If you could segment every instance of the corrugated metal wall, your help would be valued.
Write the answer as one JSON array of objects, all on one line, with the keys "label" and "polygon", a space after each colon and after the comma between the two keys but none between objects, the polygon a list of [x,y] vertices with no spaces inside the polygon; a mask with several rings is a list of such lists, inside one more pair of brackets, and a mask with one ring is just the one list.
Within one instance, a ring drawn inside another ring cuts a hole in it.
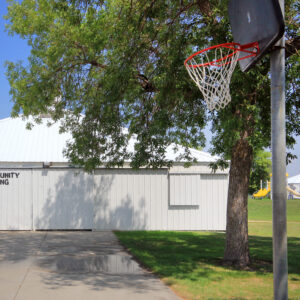
[{"label": "corrugated metal wall", "polygon": [[[136,171],[129,169],[97,170],[94,175],[89,175],[78,169],[50,169],[10,170],[6,172],[20,172],[19,179],[11,180],[10,185],[0,185],[0,225],[2,229],[87,229],[104,230],[108,229],[135,230],[224,230],[226,226],[226,205],[228,181],[228,175],[220,174],[170,173],[166,170],[140,170]],[[0,176],[6,171],[0,169]]]},{"label": "corrugated metal wall", "polygon": [[178,174],[170,174],[169,186],[170,194],[170,205],[199,205],[199,200],[201,196],[202,191],[200,186],[201,184],[201,174],[184,174],[180,173]]},{"label": "corrugated metal wall", "polygon": [[93,213],[94,209],[93,188],[94,184],[92,176],[80,170],[64,169],[57,170],[51,169],[43,169],[39,170],[33,170],[33,223],[34,229],[93,229]]},{"label": "corrugated metal wall", "polygon": [[170,187],[170,203],[169,208],[173,213],[171,220],[173,217],[173,223],[169,224],[169,229],[176,229],[185,228],[191,230],[225,230],[226,226],[227,191],[228,189],[228,175],[222,174],[211,174],[175,173],[169,175],[170,179],[169,183]]},{"label": "corrugated metal wall", "polygon": [[168,206],[168,199],[167,170],[157,170],[159,171],[147,170],[134,171],[132,170],[104,170],[95,172],[95,207],[94,228],[99,230],[112,229],[128,230],[141,229],[149,230],[150,229],[167,229],[167,219],[165,213]]},{"label": "corrugated metal wall", "polygon": [[27,170],[0,169],[0,230],[31,230],[33,217],[32,212],[33,208],[32,197],[32,170]]}]

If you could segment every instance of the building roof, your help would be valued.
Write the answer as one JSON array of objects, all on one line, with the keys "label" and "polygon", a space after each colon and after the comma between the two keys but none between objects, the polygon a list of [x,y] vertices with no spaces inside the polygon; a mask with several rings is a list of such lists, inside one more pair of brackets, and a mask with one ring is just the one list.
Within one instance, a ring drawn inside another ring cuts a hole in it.
[{"label": "building roof", "polygon": [[300,185],[300,174],[297,175],[289,178],[288,179],[288,183],[290,184],[295,183],[299,183]]},{"label": "building roof", "polygon": [[[49,127],[47,123],[51,122],[51,119],[43,118],[42,120],[42,124],[35,124],[31,130],[26,129],[26,124],[28,121],[21,118],[8,118],[0,120],[0,162],[28,162],[32,163],[37,162],[48,162],[67,163],[68,159],[63,154],[63,150],[65,147],[67,141],[72,139],[71,133],[59,133],[60,123],[55,123]],[[190,149],[191,155],[199,162],[214,162],[218,157],[212,156],[208,153],[194,149]],[[184,147],[178,146],[178,150],[174,152],[174,144],[166,148],[166,160],[176,161],[176,158],[180,155],[184,153]],[[133,140],[129,142],[129,151],[134,151],[134,142]]]}]

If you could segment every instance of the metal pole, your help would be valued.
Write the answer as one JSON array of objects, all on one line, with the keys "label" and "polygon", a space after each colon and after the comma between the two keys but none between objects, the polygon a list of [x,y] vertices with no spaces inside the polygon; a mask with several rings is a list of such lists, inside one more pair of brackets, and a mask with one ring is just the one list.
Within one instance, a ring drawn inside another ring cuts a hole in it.
[{"label": "metal pole", "polygon": [[[285,122],[285,60],[284,37],[277,44],[276,50],[271,53],[271,124],[272,130],[271,135],[272,157],[272,194],[273,216],[273,254],[274,298],[276,300],[288,299],[288,278],[287,255],[287,235],[286,212],[286,145]],[[284,0],[279,0],[283,14],[284,16]]]}]

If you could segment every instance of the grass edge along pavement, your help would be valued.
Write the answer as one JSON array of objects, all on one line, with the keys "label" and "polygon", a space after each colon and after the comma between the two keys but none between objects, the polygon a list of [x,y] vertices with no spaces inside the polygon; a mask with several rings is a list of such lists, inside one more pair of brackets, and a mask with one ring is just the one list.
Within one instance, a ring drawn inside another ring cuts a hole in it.
[{"label": "grass edge along pavement", "polygon": [[[125,232],[119,231],[115,232],[120,241],[141,264],[157,275],[180,296],[185,299],[273,299],[272,252],[272,222],[249,222],[249,241],[252,264],[248,270],[240,270],[223,266],[222,261],[225,239],[225,233],[215,232],[135,231]],[[300,200],[288,200],[288,220],[293,219],[288,224],[288,252],[289,274],[289,299],[300,299],[300,222],[293,220],[295,211],[291,214],[289,208],[291,201],[297,201],[297,214],[300,219]],[[253,206],[258,200],[251,200],[253,205],[249,204],[249,216],[253,215]],[[271,204],[266,202],[267,207]]]}]

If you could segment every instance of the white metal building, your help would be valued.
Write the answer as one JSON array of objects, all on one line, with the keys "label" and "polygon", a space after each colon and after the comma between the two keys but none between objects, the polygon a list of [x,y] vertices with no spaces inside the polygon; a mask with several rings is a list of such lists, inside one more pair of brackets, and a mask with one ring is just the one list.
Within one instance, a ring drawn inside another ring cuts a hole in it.
[{"label": "white metal building", "polygon": [[[173,167],[156,170],[147,169],[131,170],[128,165],[123,168],[108,169],[102,168],[97,169],[93,174],[87,174],[81,169],[71,167],[62,153],[66,141],[72,137],[67,134],[58,134],[59,125],[55,124],[50,127],[46,125],[47,119],[40,125],[35,125],[32,130],[25,129],[26,122],[21,119],[15,119],[7,118],[0,121],[0,230],[80,229],[103,230],[111,229],[130,230],[225,230],[228,181],[228,170],[212,173],[208,164],[216,158],[204,152],[192,149],[191,153],[199,162],[188,168],[184,168],[181,162],[175,163]],[[176,153],[169,147],[165,158],[174,160],[176,156],[184,150],[181,146]]]},{"label": "white metal building", "polygon": [[[289,187],[295,191],[296,193],[300,194],[300,174],[297,175],[289,178],[287,179]],[[294,198],[300,198],[298,197],[294,195]]]}]

